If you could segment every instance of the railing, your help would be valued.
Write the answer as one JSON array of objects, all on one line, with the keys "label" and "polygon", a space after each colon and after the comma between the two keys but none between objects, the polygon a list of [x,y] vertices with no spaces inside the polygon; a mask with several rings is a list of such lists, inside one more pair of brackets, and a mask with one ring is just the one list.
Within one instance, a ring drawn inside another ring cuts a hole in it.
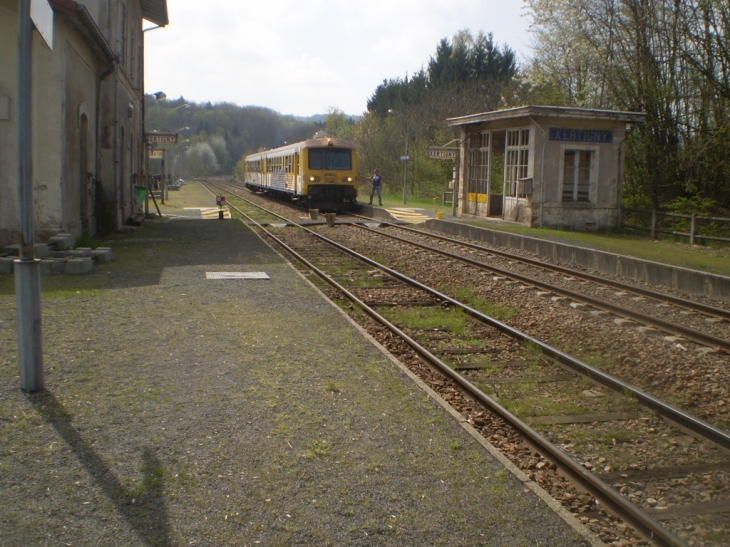
[{"label": "railing", "polygon": [[668,234],[683,237],[688,237],[690,244],[694,245],[697,240],[730,242],[730,218],[712,217],[699,216],[695,214],[687,215],[663,212],[655,210],[622,209],[622,227],[629,228],[650,232],[651,239],[656,239],[659,234]]}]

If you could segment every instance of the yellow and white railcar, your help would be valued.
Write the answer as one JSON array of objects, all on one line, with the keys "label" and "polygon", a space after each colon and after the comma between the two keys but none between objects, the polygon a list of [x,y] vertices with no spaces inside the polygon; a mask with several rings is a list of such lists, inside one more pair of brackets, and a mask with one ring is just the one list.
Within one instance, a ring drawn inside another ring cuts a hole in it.
[{"label": "yellow and white railcar", "polygon": [[250,155],[245,158],[246,167],[245,186],[254,192],[259,192],[282,199],[301,202],[305,207],[319,209],[324,211],[348,209],[355,204],[357,196],[357,153],[354,145],[342,139],[328,138],[318,138],[288,145]]}]

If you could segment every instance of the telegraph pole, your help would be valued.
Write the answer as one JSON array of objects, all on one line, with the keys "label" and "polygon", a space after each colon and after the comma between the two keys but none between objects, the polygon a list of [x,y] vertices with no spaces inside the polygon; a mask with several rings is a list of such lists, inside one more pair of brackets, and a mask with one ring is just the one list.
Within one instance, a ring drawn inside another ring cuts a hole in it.
[{"label": "telegraph pole", "polygon": [[32,165],[32,36],[33,26],[30,13],[30,0],[18,0],[18,78],[17,91],[18,157],[18,181],[20,208],[19,212],[21,232],[20,258],[14,261],[16,295],[18,355],[20,374],[20,389],[27,391],[39,391],[44,389],[44,372],[42,350],[42,334],[40,292],[40,261],[34,257],[35,249],[33,216]]}]

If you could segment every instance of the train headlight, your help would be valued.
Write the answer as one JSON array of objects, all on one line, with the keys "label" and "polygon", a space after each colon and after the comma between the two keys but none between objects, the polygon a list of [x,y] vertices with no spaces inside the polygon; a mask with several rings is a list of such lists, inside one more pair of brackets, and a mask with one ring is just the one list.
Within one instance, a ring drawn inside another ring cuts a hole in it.
[{"label": "train headlight", "polygon": [[351,177],[343,177],[343,182],[346,182],[351,183],[353,180],[353,178]]},{"label": "train headlight", "polygon": [[320,181],[320,177],[316,176],[310,176],[309,178],[310,182],[318,182]]}]

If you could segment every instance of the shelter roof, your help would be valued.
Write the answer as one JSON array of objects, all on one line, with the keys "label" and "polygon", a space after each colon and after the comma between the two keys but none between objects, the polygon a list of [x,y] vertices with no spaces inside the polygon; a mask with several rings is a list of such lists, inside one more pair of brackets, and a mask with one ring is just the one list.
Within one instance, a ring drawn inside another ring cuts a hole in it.
[{"label": "shelter roof", "polygon": [[460,126],[493,121],[533,117],[538,118],[571,119],[617,121],[628,123],[641,123],[646,118],[646,113],[577,108],[571,107],[541,106],[525,106],[508,109],[488,112],[446,119],[447,125],[452,126]]}]

